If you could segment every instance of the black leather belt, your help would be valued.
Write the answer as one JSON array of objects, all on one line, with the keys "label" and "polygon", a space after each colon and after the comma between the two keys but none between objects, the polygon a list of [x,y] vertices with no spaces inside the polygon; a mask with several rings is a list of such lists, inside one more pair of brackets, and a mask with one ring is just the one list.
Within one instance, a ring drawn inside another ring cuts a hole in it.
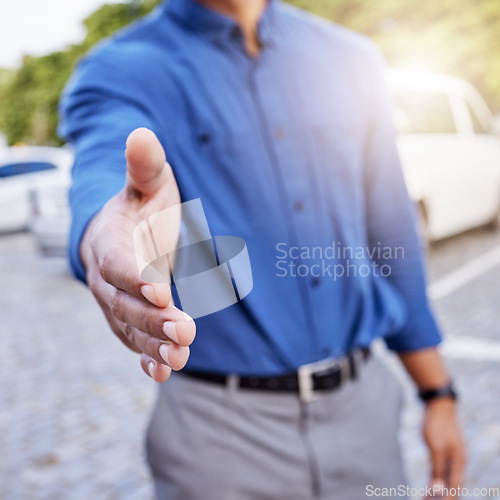
[{"label": "black leather belt", "polygon": [[[237,387],[244,389],[285,392],[298,392],[302,401],[311,401],[321,392],[335,390],[349,380],[356,379],[360,363],[368,359],[371,353],[369,348],[359,348],[346,355],[339,358],[331,358],[300,366],[297,372],[281,375],[264,377],[250,376],[237,376]],[[226,386],[228,382],[228,375],[210,373],[184,369],[180,372],[190,377]]]}]

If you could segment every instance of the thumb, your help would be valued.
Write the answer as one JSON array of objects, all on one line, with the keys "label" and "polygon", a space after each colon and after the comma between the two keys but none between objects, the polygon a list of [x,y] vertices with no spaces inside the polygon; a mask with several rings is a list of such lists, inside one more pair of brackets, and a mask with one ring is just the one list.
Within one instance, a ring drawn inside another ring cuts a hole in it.
[{"label": "thumb", "polygon": [[148,197],[154,195],[162,185],[166,182],[168,175],[172,173],[170,168],[166,168],[166,159],[164,150],[155,134],[150,130],[146,128],[138,128],[133,131],[127,139],[125,156],[127,161],[127,187],[136,192],[136,194]]}]

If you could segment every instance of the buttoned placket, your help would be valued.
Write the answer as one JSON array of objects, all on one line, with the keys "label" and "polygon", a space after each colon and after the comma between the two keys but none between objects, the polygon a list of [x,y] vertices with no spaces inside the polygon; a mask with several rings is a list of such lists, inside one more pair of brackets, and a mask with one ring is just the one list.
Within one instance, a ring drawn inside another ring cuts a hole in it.
[{"label": "buttoned placket", "polygon": [[[287,132],[286,127],[287,120],[285,116],[273,115],[267,111],[276,108],[272,89],[275,88],[274,82],[270,80],[266,65],[266,60],[270,55],[272,48],[272,43],[270,47],[264,47],[258,57],[251,61],[251,65],[249,73],[251,93],[261,125],[271,165],[272,164],[281,205],[286,212],[284,219],[288,222],[287,227],[290,245],[300,246],[301,239],[295,223],[296,218],[310,216],[306,211],[313,208],[307,206],[307,194],[303,187],[304,185],[303,179],[286,176],[286,165],[282,164],[281,158],[295,158],[293,139]],[[310,332],[304,332],[310,340],[311,355],[315,356],[321,350],[318,339],[318,333],[314,317],[314,294],[319,287],[319,283],[312,282],[310,277],[306,279],[298,277],[296,279],[304,310],[306,321],[310,328]],[[298,266],[301,261],[297,262]]]}]

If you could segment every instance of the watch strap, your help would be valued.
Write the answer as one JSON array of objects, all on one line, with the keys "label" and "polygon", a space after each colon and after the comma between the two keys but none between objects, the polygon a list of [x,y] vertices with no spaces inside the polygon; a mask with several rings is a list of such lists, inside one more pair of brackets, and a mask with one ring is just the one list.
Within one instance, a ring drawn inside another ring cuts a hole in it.
[{"label": "watch strap", "polygon": [[458,396],[456,392],[452,383],[446,385],[438,388],[432,389],[425,389],[419,391],[419,398],[426,403],[430,401],[438,398],[449,397],[453,399],[453,400],[457,400]]}]

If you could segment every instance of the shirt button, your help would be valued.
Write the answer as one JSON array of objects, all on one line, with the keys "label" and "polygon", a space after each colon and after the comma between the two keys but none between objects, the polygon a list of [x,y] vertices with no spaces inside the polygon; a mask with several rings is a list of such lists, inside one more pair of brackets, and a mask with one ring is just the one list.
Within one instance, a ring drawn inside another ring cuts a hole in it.
[{"label": "shirt button", "polygon": [[278,140],[283,138],[284,136],[284,129],[277,127],[274,133],[276,139]]},{"label": "shirt button", "polygon": [[295,211],[299,212],[303,210],[304,206],[303,202],[299,200],[297,202],[296,200],[294,207]]},{"label": "shirt button", "polygon": [[311,286],[313,287],[317,287],[321,284],[321,280],[320,277],[316,276],[315,276],[311,278]]},{"label": "shirt button", "polygon": [[203,133],[198,137],[198,141],[202,144],[206,144],[209,143],[211,138],[209,134],[205,133]]}]

